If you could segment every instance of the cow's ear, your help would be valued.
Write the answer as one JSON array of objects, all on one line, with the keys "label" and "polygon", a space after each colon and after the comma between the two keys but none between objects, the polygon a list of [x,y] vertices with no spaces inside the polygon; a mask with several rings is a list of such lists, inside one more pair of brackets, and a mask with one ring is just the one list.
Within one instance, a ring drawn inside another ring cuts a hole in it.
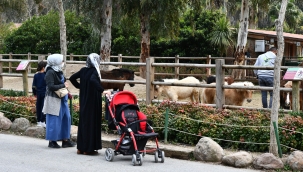
[{"label": "cow's ear", "polygon": [[155,89],[158,90],[159,86],[160,85],[155,85]]}]

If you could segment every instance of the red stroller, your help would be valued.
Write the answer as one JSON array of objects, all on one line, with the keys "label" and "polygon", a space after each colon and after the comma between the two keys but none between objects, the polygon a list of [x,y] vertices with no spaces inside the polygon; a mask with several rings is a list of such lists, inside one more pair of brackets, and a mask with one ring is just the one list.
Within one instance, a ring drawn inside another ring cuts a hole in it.
[{"label": "red stroller", "polygon": [[[115,150],[107,148],[105,152],[105,159],[108,161],[113,161],[115,155],[123,154],[124,155],[132,155],[132,165],[142,165],[145,154],[149,152],[154,152],[155,163],[160,158],[163,164],[165,156],[164,152],[159,149],[158,141],[157,139],[158,133],[155,133],[153,129],[149,124],[145,114],[139,111],[139,108],[137,104],[137,99],[135,95],[131,92],[127,91],[121,91],[116,93],[113,97],[111,101],[107,98],[106,99],[107,106],[106,107],[110,114],[108,118],[108,127],[113,130],[117,130],[120,136],[120,139],[110,141],[115,145]],[[148,149],[145,148],[146,144],[149,139],[155,139],[156,144],[156,148]]]}]

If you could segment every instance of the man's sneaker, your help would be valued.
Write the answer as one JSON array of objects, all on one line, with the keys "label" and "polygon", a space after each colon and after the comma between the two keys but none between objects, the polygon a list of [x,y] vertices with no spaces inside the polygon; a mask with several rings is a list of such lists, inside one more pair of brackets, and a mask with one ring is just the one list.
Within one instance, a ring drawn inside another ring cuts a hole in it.
[{"label": "man's sneaker", "polygon": [[40,123],[42,127],[46,128],[46,126],[45,122],[40,122]]},{"label": "man's sneaker", "polygon": [[48,147],[53,148],[60,148],[60,147],[57,143],[56,141],[49,141],[49,143]]},{"label": "man's sneaker", "polygon": [[43,123],[39,121],[38,123],[37,121],[37,127],[43,127],[42,124]]},{"label": "man's sneaker", "polygon": [[62,148],[73,147],[77,144],[76,143],[69,140],[65,141],[62,141]]}]

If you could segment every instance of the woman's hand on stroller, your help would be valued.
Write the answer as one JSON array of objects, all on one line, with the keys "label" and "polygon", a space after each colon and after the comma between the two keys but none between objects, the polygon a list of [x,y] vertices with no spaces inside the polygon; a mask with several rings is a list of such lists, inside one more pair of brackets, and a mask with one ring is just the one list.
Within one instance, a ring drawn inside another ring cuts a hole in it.
[{"label": "woman's hand on stroller", "polygon": [[111,96],[111,91],[103,91],[103,93],[107,98],[109,101],[110,101],[112,97]]}]

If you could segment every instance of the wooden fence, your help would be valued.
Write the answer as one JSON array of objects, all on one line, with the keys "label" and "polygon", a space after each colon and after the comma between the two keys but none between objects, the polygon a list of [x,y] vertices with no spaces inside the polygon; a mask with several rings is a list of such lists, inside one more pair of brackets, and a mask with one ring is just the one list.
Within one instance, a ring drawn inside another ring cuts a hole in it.
[{"label": "wooden fence", "polygon": [[[223,90],[228,88],[229,89],[234,89],[236,88],[254,90],[273,90],[273,87],[262,87],[258,86],[250,87],[223,85],[222,81],[225,75],[224,69],[246,69],[251,70],[256,69],[273,70],[273,67],[255,67],[251,65],[226,65],[225,60],[229,58],[217,57],[181,57],[178,56],[174,57],[152,57],[148,58],[146,63],[126,62],[122,62],[124,58],[140,58],[136,56],[125,56],[119,55],[117,56],[111,56],[111,58],[118,58],[118,62],[102,62],[101,65],[115,65],[120,67],[125,66],[145,66],[147,70],[146,81],[113,80],[107,80],[103,79],[102,82],[121,83],[125,83],[142,84],[146,85],[146,98],[145,100],[147,104],[154,102],[160,102],[156,100],[153,100],[154,94],[154,85],[162,85],[195,87],[206,88],[216,88],[217,92],[217,98],[216,105],[208,105],[210,106],[214,106],[220,109],[225,108],[243,108],[252,109],[248,107],[231,106],[229,105],[224,105],[224,97]],[[173,74],[175,78],[179,78],[179,76],[186,76],[211,75],[211,69],[215,68],[216,77],[217,85],[201,84],[178,84],[159,82],[155,81],[155,75],[166,75],[162,73],[156,73],[155,68],[157,67],[170,67],[175,68],[175,73]],[[20,63],[23,59],[13,59],[12,56],[27,56],[29,61],[33,63],[44,60],[47,55],[35,54],[0,54],[0,88],[3,88],[3,77],[22,77],[22,74],[13,71],[18,66],[12,66],[12,62],[16,62]],[[182,74],[178,73],[180,67],[206,68],[208,69],[206,74]],[[197,58],[207,60],[207,64],[197,64],[179,63],[179,59],[199,59]],[[85,64],[85,61],[75,61],[75,57],[87,57],[87,55],[68,55],[66,63],[69,64]],[[155,60],[159,58],[164,59],[168,58],[171,59],[175,59],[175,63],[156,63]],[[34,73],[31,73],[31,65],[30,63],[28,72],[28,77],[33,77]],[[293,94],[293,100],[299,100],[297,90]],[[280,88],[281,91],[292,91],[292,89],[288,88]],[[8,68],[8,73],[3,73],[3,68]],[[281,69],[287,69],[288,67],[282,65]],[[215,59],[215,64],[211,64],[211,60]],[[9,59],[4,59],[3,56],[9,56]],[[9,65],[7,66],[3,66],[3,62]],[[33,60],[32,56],[36,56],[36,59]],[[298,102],[293,101],[293,104],[298,104]],[[25,89],[25,92],[28,92],[28,89]],[[250,60],[254,60],[251,57]],[[263,110],[269,110],[268,108]]]},{"label": "wooden fence", "polygon": [[[31,61],[29,65],[28,70],[29,77],[33,77],[32,73],[36,73],[32,66],[32,63],[38,62],[45,59],[50,54],[30,54],[32,53],[24,54],[15,54],[9,53],[11,54],[0,54],[0,60],[9,64],[7,65],[3,65],[2,69],[8,71],[4,74],[11,77],[22,75],[16,72],[17,65],[14,66],[13,63],[18,63],[22,60],[26,60]],[[176,64],[180,63],[180,60],[196,60],[200,61],[205,64],[213,64],[215,59],[223,59],[230,62],[229,64],[233,64],[233,57],[212,57],[210,54],[206,57],[179,57],[179,54],[174,57],[154,57],[156,62],[162,60],[168,60],[172,63],[176,63]],[[206,68],[206,72],[204,74],[186,73],[180,73],[180,67],[174,67],[173,73],[155,73],[156,76],[166,76],[175,78],[179,79],[180,77],[191,76],[198,77],[203,76],[207,76],[212,75],[211,68]],[[67,64],[85,64],[85,62],[78,60],[81,58],[85,58],[89,55],[75,55],[71,54],[67,56]],[[127,59],[135,59],[140,63],[140,56],[122,56],[122,53],[117,56],[111,56],[111,61],[122,62]],[[257,81],[253,75],[251,70],[247,69],[249,70],[245,70],[244,75],[245,80]],[[246,58],[245,64],[250,63],[257,58]],[[134,73],[139,75],[139,70]],[[117,67],[123,67],[123,64]],[[0,88],[1,86],[1,79],[0,81]],[[161,66],[164,67],[166,66]]]}]

